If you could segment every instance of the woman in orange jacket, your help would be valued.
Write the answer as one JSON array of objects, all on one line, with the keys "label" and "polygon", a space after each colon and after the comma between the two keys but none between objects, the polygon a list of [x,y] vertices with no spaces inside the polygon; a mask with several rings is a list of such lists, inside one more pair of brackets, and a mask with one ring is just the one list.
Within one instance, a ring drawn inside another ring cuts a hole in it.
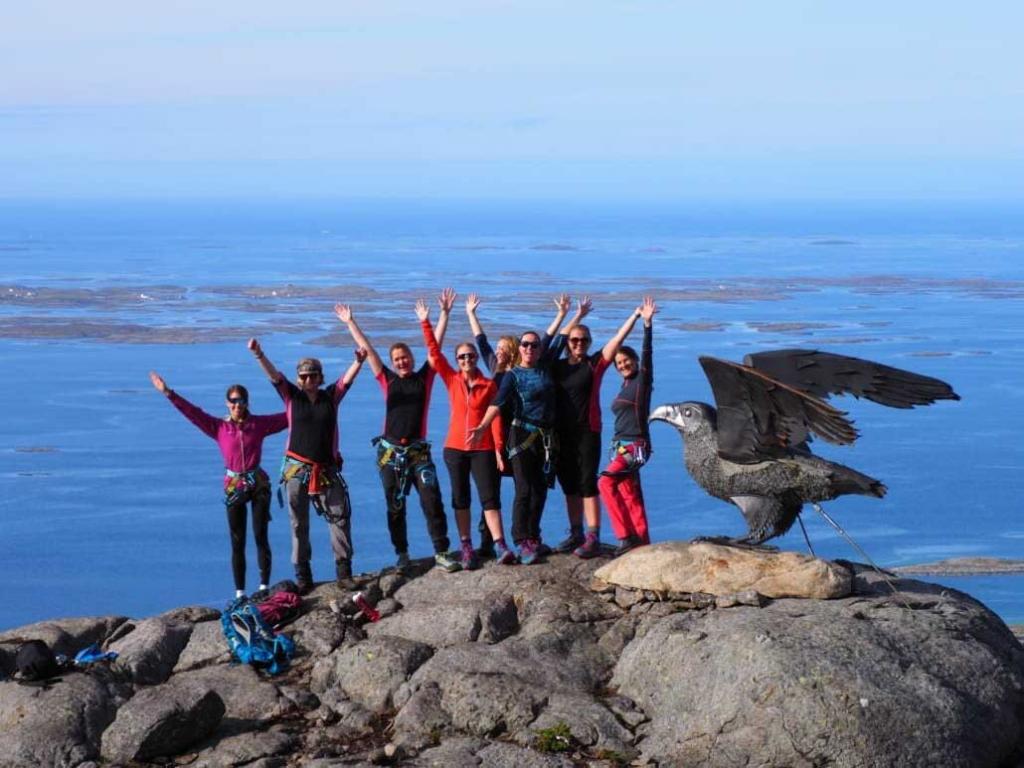
[{"label": "woman in orange jacket", "polygon": [[448,392],[450,408],[450,418],[443,454],[452,484],[452,504],[461,542],[461,561],[464,569],[470,570],[480,566],[472,544],[470,502],[470,475],[474,481],[488,528],[494,541],[497,560],[502,564],[516,563],[515,554],[509,550],[504,539],[500,498],[500,472],[503,467],[504,432],[499,416],[475,445],[470,444],[470,430],[480,422],[497,392],[497,384],[480,371],[478,364],[479,356],[475,345],[469,342],[459,343],[455,349],[457,369],[445,357],[435,337],[430,323],[428,304],[421,299],[416,303],[416,314],[419,319],[428,351],[428,362],[441,378]]}]

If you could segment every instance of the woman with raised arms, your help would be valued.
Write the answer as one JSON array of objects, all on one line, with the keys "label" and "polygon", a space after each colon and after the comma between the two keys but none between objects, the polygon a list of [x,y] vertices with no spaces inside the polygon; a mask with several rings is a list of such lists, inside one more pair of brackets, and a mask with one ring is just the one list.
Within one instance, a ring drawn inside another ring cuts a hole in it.
[{"label": "woman with raised arms", "polygon": [[248,347],[284,402],[288,421],[289,433],[280,482],[287,494],[292,534],[292,560],[300,593],[307,593],[313,586],[311,563],[312,551],[309,534],[309,503],[328,523],[338,585],[344,589],[352,586],[351,506],[347,486],[341,474],[342,460],[339,450],[338,410],[340,402],[356,378],[367,355],[365,349],[356,349],[352,363],[338,380],[324,388],[321,362],[315,358],[303,358],[297,363],[296,383],[288,381],[265,355],[258,339],[249,339]]},{"label": "woman with raised arms", "polygon": [[476,445],[470,445],[469,429],[480,421],[497,392],[497,385],[478,368],[479,355],[474,344],[464,341],[455,347],[456,370],[444,355],[431,327],[427,303],[420,299],[415,306],[428,351],[428,362],[440,377],[448,392],[450,409],[449,425],[444,445],[443,454],[452,485],[452,504],[461,543],[461,566],[469,571],[480,566],[472,545],[470,476],[476,486],[490,540],[496,548],[495,554],[500,565],[516,562],[516,555],[509,550],[505,542],[501,516],[500,487],[500,470],[504,465],[502,454],[505,436],[501,416],[496,417]]},{"label": "woman with raised arms", "polygon": [[271,490],[269,478],[260,466],[263,441],[268,436],[284,430],[288,424],[285,412],[267,416],[250,414],[248,407],[249,398],[247,389],[239,384],[230,385],[225,395],[228,414],[225,418],[214,417],[169,388],[159,374],[151,371],[149,375],[154,388],[169,399],[172,405],[205,434],[216,441],[225,464],[224,495],[232,552],[231,559],[236,598],[245,595],[247,504],[251,506],[253,534],[256,545],[260,577],[259,589],[266,589],[270,581],[272,558],[268,536]]}]

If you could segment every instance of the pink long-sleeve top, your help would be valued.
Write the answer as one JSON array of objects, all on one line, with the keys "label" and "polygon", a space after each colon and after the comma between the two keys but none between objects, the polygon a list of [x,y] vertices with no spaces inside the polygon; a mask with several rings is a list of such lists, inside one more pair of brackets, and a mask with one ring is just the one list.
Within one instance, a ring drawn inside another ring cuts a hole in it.
[{"label": "pink long-sleeve top", "polygon": [[268,436],[284,430],[288,427],[287,414],[283,412],[271,415],[249,415],[243,422],[235,422],[227,418],[218,418],[206,412],[172,390],[168,396],[169,400],[182,414],[205,434],[216,441],[224,459],[225,468],[233,472],[247,472],[255,469],[260,465],[263,440]]}]

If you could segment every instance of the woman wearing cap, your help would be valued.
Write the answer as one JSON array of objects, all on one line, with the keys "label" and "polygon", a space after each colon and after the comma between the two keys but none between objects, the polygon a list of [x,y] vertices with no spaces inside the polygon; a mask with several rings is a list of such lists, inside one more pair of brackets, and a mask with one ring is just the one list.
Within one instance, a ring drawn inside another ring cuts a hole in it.
[{"label": "woman wearing cap", "polygon": [[481,420],[497,391],[497,385],[480,371],[477,362],[479,358],[476,347],[471,342],[462,342],[454,348],[458,369],[454,368],[444,355],[431,327],[427,303],[420,299],[415,305],[428,352],[428,363],[442,379],[449,395],[450,417],[443,452],[452,487],[452,504],[461,543],[460,559],[463,569],[472,570],[480,565],[472,545],[470,502],[470,475],[475,483],[492,546],[496,546],[496,556],[499,564],[513,564],[517,559],[505,543],[501,515],[500,488],[500,469],[503,465],[504,431],[500,415],[492,422],[490,431],[483,434],[477,445],[470,445],[468,429]]},{"label": "woman wearing cap", "polygon": [[240,384],[231,385],[226,392],[227,417],[218,418],[204,411],[168,387],[164,379],[155,372],[150,372],[150,379],[154,387],[168,398],[173,406],[205,434],[217,442],[225,464],[224,488],[226,509],[232,549],[232,569],[237,598],[245,594],[246,556],[245,551],[247,504],[251,505],[253,533],[256,545],[260,576],[259,589],[266,589],[270,581],[272,559],[268,536],[268,525],[270,518],[270,483],[266,472],[260,467],[262,444],[267,436],[281,431],[287,427],[287,418],[284,412],[268,416],[252,415],[248,409],[248,391]]},{"label": "woman wearing cap", "polygon": [[[390,537],[397,557],[396,568],[403,573],[409,566],[406,509],[406,498],[415,486],[435,553],[435,565],[449,572],[461,570],[461,564],[449,551],[450,541],[437,472],[426,437],[429,400],[435,372],[428,362],[416,370],[412,351],[406,343],[398,342],[390,346],[390,358],[393,369],[386,366],[356,321],[349,305],[337,304],[334,311],[358,345],[366,349],[369,365],[381,388],[385,401],[385,416],[382,434],[376,439],[378,468],[387,506],[387,519]],[[435,334],[439,346],[443,341],[455,293],[453,289],[445,288],[438,300],[441,310]]]},{"label": "woman wearing cap", "polygon": [[351,510],[347,487],[341,473],[342,459],[339,451],[338,406],[358,374],[366,355],[366,350],[356,349],[354,361],[338,380],[324,388],[321,362],[314,358],[304,358],[298,362],[296,383],[289,382],[268,359],[256,339],[249,339],[248,346],[286,405],[289,433],[281,480],[288,498],[292,535],[292,559],[299,588],[304,594],[314,587],[310,561],[312,552],[309,534],[309,506],[311,502],[328,523],[338,585],[344,588],[351,586],[353,550],[350,529]]},{"label": "woman wearing cap", "polygon": [[639,472],[651,453],[648,416],[653,385],[653,316],[657,310],[654,298],[646,297],[634,313],[634,318],[644,318],[644,333],[642,351],[640,357],[632,347],[623,346],[615,353],[614,364],[623,379],[622,386],[611,405],[615,420],[612,448],[612,460],[601,474],[598,485],[601,498],[608,512],[613,530],[621,543],[615,554],[621,554],[637,546],[649,544],[650,540]]},{"label": "woman wearing cap", "polygon": [[[560,345],[550,345],[550,335],[543,339],[534,331],[527,331],[520,336],[519,347],[520,362],[505,375],[495,399],[480,423],[469,432],[474,445],[505,406],[510,406],[513,414],[507,442],[506,453],[511,463],[515,482],[512,535],[520,551],[520,563],[535,564],[545,551],[541,542],[540,523],[548,488],[553,478],[555,447],[553,430],[555,399],[554,383],[549,371],[560,350]],[[566,334],[576,327],[589,308],[589,300],[580,300],[576,314],[565,329]]]}]

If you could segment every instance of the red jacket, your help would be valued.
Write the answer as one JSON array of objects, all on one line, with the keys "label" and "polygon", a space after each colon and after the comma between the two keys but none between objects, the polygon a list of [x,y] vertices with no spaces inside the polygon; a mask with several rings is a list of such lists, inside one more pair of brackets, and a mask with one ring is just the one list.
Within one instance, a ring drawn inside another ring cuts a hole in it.
[{"label": "red jacket", "polygon": [[467,381],[460,371],[454,369],[444,355],[436,341],[430,321],[421,321],[421,326],[428,351],[428,358],[431,365],[443,381],[449,396],[450,412],[449,425],[444,447],[460,450],[493,450],[502,451],[504,447],[503,426],[499,415],[490,425],[490,434],[484,433],[475,445],[469,445],[468,432],[482,421],[497,392],[497,384],[478,371],[475,377]]}]

